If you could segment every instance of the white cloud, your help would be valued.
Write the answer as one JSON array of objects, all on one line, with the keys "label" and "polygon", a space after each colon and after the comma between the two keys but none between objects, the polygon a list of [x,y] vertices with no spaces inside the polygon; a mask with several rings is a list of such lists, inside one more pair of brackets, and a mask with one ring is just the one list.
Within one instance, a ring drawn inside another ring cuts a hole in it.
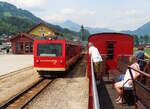
[{"label": "white cloud", "polygon": [[133,10],[129,10],[125,11],[125,15],[135,15],[139,13],[137,10],[131,9]]},{"label": "white cloud", "polygon": [[96,14],[96,11],[88,10],[81,10],[81,12],[79,13],[86,15],[92,15]]},{"label": "white cloud", "polygon": [[59,22],[67,20],[66,19],[66,17],[61,15],[56,15],[58,14],[54,15],[48,16],[43,16],[43,19],[50,22],[54,22],[59,21]]},{"label": "white cloud", "polygon": [[96,25],[92,25],[89,27],[96,28],[104,28],[108,27],[108,24],[94,24]]},{"label": "white cloud", "polygon": [[134,16],[132,17],[138,16],[139,16],[139,15],[141,12],[137,10],[133,9],[132,10],[120,11],[119,11],[112,16],[116,16],[113,18],[118,18],[129,17]]},{"label": "white cloud", "polygon": [[14,4],[20,7],[29,7],[38,6],[45,2],[47,0],[2,0],[13,4]]},{"label": "white cloud", "polygon": [[63,14],[73,14],[74,12],[74,10],[70,8],[64,8],[66,9],[62,9],[61,12]]}]

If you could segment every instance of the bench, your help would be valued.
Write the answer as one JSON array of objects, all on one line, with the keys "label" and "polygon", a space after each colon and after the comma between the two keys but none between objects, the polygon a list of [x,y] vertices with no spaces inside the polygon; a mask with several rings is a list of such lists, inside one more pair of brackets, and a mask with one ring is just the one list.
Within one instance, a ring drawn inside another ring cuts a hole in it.
[{"label": "bench", "polygon": [[[134,80],[131,71],[132,73],[131,69],[136,71],[140,73],[140,75],[144,76],[146,79],[145,83],[146,81],[147,83],[149,79],[150,80],[150,74],[140,71],[137,70],[129,66],[128,66],[130,73],[131,76],[133,81],[134,94],[135,104],[135,109],[139,108],[142,109],[150,109],[150,102],[149,104],[150,100],[150,90],[149,86],[146,85],[141,83],[140,81],[136,80]],[[150,81],[149,82],[150,85]]]},{"label": "bench", "polygon": [[123,86],[123,103],[125,101],[129,106],[132,105],[134,105],[135,102],[133,101],[135,101],[133,92],[134,88],[132,87],[124,87],[125,84],[130,80],[132,79],[130,79],[124,83]]},{"label": "bench", "polygon": [[[122,56],[118,57],[118,70],[113,73],[113,80],[112,78],[113,82],[114,83],[118,81],[118,77],[122,74],[124,74],[128,68],[129,63],[130,65],[129,60],[129,56]],[[129,88],[123,87],[123,99],[124,97],[123,101],[124,99],[128,105],[133,105],[134,103],[133,88]],[[140,60],[143,61],[146,63],[144,67],[144,71],[148,71],[149,70],[150,72],[150,69],[147,68],[150,68],[149,62],[144,60]],[[145,78],[142,76],[141,76],[137,79],[140,81],[143,81],[144,84]]]},{"label": "bench", "polygon": [[[133,95],[134,91],[133,93],[134,89],[135,88],[129,88],[123,87],[123,97],[127,104],[129,105],[133,105],[135,103],[134,100],[134,93]],[[147,84],[148,80],[146,80],[146,78],[142,75],[141,75],[136,79],[139,81],[144,84]],[[149,62],[144,60],[139,60],[142,61],[145,63],[144,70],[144,72],[149,70],[150,66],[149,67]],[[150,81],[149,82],[150,84]]]},{"label": "bench", "polygon": [[[118,59],[118,65],[117,70],[110,70],[109,72],[109,76],[110,74],[112,78],[111,79],[114,85],[114,83],[120,81],[119,78],[121,75],[124,75],[128,67],[129,61],[129,56],[119,56]],[[108,79],[109,79],[109,78],[108,77]],[[113,87],[113,86],[112,85],[112,87]]]}]

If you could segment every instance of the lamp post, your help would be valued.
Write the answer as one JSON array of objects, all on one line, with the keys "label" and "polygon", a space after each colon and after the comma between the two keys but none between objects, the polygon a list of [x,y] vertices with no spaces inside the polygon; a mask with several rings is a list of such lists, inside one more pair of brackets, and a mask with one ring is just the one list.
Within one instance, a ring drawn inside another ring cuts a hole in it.
[{"label": "lamp post", "polygon": [[81,31],[80,29],[81,35],[81,40],[82,42],[84,32],[84,28],[82,24],[81,27]]}]

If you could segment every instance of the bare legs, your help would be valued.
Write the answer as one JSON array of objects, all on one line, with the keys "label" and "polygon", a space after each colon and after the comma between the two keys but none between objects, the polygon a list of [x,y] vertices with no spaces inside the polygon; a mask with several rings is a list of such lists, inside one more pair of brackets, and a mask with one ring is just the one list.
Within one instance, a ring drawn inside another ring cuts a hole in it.
[{"label": "bare legs", "polygon": [[123,97],[122,99],[123,93],[123,89],[122,91],[123,83],[122,81],[119,82],[115,83],[114,85],[117,92],[119,96],[118,97],[116,100],[116,103],[122,103]]}]

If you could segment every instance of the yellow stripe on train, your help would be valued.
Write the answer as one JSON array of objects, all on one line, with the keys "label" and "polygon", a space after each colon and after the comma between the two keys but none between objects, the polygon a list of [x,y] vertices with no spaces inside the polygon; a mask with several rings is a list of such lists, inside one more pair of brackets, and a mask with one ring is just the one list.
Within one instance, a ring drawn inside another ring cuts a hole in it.
[{"label": "yellow stripe on train", "polygon": [[66,69],[64,68],[45,68],[35,67],[34,69],[37,71],[66,71]]}]

